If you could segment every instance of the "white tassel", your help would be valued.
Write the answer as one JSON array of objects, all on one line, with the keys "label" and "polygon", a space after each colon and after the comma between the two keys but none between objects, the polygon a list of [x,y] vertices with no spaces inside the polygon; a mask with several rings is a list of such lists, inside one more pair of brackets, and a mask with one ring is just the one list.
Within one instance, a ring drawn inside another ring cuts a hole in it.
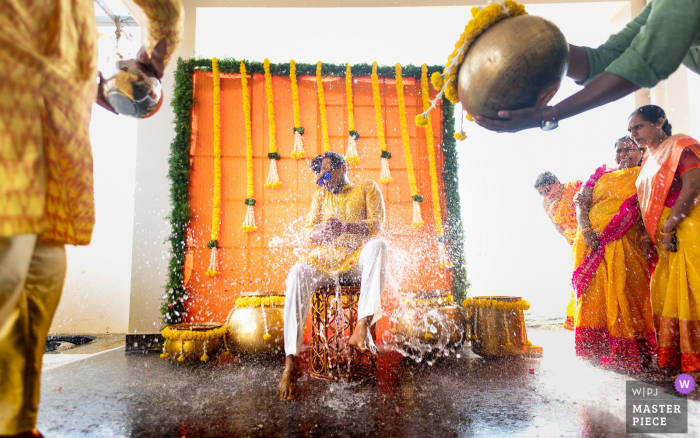
[{"label": "white tassel", "polygon": [[424,225],[424,221],[422,219],[421,214],[420,203],[414,200],[413,203],[413,223],[410,225],[415,228],[419,228],[423,226]]},{"label": "white tassel", "polygon": [[392,182],[393,178],[391,177],[388,160],[387,158],[381,158],[381,168],[380,179],[379,181],[384,184],[388,184]]},{"label": "white tassel", "polygon": [[211,250],[210,263],[207,271],[206,272],[206,276],[212,277],[220,275],[220,273],[218,270],[218,253],[217,255],[218,250],[215,245]]},{"label": "white tassel", "polygon": [[345,156],[346,163],[349,165],[356,165],[360,163],[359,155],[357,150],[356,141],[353,135],[349,135],[348,140],[348,144]]},{"label": "white tassel", "polygon": [[439,266],[443,268],[449,268],[453,267],[449,259],[446,248],[444,242],[438,242],[439,262]]},{"label": "white tassel", "polygon": [[244,232],[254,232],[257,228],[255,224],[254,208],[252,205],[248,205],[244,222],[240,229]]},{"label": "white tassel", "polygon": [[264,185],[265,188],[274,188],[278,187],[282,185],[282,183],[279,179],[277,168],[277,160],[273,159],[270,159],[270,167],[268,177],[266,182]]},{"label": "white tassel", "polygon": [[293,152],[291,153],[291,157],[296,160],[300,159],[305,157],[306,153],[303,148],[303,143],[301,135],[299,132],[294,132],[295,138]]}]

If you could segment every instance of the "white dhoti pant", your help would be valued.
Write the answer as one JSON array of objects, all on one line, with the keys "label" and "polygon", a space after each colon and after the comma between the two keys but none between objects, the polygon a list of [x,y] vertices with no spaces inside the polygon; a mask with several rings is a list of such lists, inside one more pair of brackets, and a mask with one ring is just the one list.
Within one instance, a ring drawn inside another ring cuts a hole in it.
[{"label": "white dhoti pant", "polygon": [[[331,276],[305,264],[297,264],[291,269],[286,282],[284,317],[285,355],[298,355],[303,341],[304,324],[309,310],[311,294],[317,289],[334,284],[335,279]],[[381,295],[385,287],[386,274],[388,259],[388,245],[382,240],[376,239],[368,242],[361,251],[358,264],[349,270],[339,274],[339,279],[361,279],[361,286],[358,304],[358,320],[371,315],[373,316],[370,326],[380,319],[382,315],[381,304]]]}]

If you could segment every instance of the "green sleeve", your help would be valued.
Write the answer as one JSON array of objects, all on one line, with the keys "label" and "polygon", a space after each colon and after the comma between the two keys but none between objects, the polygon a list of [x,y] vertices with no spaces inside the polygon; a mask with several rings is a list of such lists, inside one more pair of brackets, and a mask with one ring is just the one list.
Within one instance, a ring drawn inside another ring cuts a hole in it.
[{"label": "green sleeve", "polygon": [[619,33],[613,36],[602,46],[597,49],[586,48],[591,70],[589,81],[604,70],[628,80],[641,87],[650,88],[676,71],[688,54],[700,31],[700,0],[654,0],[641,11],[642,12]]}]

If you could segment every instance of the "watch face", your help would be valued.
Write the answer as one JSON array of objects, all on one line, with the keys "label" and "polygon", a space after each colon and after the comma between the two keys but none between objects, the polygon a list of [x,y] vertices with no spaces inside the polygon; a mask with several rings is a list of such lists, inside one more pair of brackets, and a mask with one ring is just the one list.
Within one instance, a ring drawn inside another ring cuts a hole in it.
[{"label": "watch face", "polygon": [[542,130],[545,131],[550,131],[555,129],[558,127],[558,123],[555,121],[545,121],[547,122],[542,122],[541,127]]}]

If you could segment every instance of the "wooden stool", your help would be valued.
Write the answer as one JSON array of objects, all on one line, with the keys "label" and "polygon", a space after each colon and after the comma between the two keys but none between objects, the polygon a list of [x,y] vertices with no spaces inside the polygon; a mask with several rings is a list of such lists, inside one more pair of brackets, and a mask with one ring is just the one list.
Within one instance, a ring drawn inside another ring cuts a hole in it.
[{"label": "wooden stool", "polygon": [[[336,289],[335,285],[318,289],[314,292],[312,300],[312,332],[310,364],[311,376],[316,379],[329,381],[350,380],[363,380],[377,377],[376,355],[369,351],[362,353],[354,347],[349,346],[347,342],[357,323],[357,308],[360,291],[359,283],[350,285],[341,285],[340,298],[340,307],[336,301]],[[371,329],[373,339],[376,339],[374,325]]]}]

